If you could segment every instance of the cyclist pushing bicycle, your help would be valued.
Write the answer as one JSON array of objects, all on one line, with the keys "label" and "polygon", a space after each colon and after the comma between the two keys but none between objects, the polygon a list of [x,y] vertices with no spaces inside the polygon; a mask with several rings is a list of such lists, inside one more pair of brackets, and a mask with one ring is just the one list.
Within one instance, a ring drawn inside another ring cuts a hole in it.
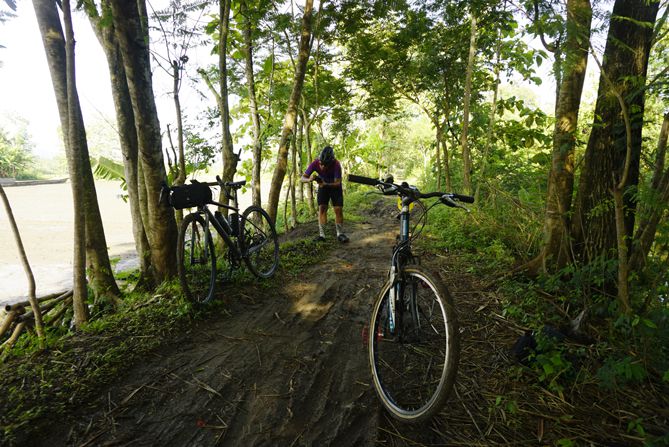
[{"label": "cyclist pushing bicycle", "polygon": [[335,214],[335,223],[337,238],[342,243],[348,242],[348,238],[343,231],[343,203],[342,172],[340,162],[335,158],[334,149],[330,146],[325,146],[321,152],[319,157],[309,165],[301,178],[302,183],[314,181],[318,184],[317,201],[319,208],[319,216],[318,220],[319,234],[315,240],[320,242],[326,240],[326,237],[324,228],[327,222],[327,212],[329,202],[332,202]]}]

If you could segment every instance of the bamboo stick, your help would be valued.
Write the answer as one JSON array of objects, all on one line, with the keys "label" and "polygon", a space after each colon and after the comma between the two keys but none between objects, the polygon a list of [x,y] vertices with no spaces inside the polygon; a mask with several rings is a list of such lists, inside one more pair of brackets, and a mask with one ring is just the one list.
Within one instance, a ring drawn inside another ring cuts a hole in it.
[{"label": "bamboo stick", "polygon": [[[69,289],[68,291],[60,292],[47,295],[44,296],[36,299],[40,303],[54,299],[57,300],[65,298],[72,295],[73,291]],[[5,305],[5,310],[8,311],[15,309],[19,307],[26,307],[30,305],[29,301],[23,301],[21,302]]]},{"label": "bamboo stick", "polygon": [[52,316],[51,317],[46,323],[52,326],[56,326],[55,325],[63,316],[68,309],[71,304],[72,300],[71,298],[66,298],[64,302],[63,300],[62,307]]},{"label": "bamboo stick", "polygon": [[18,311],[14,310],[8,312],[3,320],[1,325],[0,326],[0,337],[2,337],[7,331],[11,326],[13,322],[19,314]]},{"label": "bamboo stick", "polygon": [[23,330],[26,325],[26,322],[19,322],[16,326],[12,334],[9,339],[4,342],[0,347],[0,351],[3,350],[9,350],[13,346]]}]

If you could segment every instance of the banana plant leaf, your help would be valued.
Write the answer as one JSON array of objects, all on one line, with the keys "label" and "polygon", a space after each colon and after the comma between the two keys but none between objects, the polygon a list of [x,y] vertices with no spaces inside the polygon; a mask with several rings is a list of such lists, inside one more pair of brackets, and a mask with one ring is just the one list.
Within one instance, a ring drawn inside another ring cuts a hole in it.
[{"label": "banana plant leaf", "polygon": [[[123,165],[120,163],[102,156],[101,156],[96,159],[91,159],[91,165],[94,177],[98,179],[120,181],[122,190],[127,192],[127,187]],[[126,201],[127,199],[127,194],[123,194],[122,198]]]}]

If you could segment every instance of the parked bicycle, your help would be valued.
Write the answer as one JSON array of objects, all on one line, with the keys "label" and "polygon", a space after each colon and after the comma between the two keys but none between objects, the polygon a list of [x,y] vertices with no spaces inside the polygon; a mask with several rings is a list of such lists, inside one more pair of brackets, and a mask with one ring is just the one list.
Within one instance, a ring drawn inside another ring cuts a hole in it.
[{"label": "parked bicycle", "polygon": [[[214,296],[216,285],[217,270],[222,271],[227,279],[234,270],[240,267],[242,259],[252,273],[261,278],[269,278],[276,272],[279,260],[279,246],[274,224],[266,211],[257,206],[250,206],[239,216],[237,192],[247,181],[223,182],[218,175],[215,182],[199,182],[191,179],[191,184],[169,187],[165,184],[160,195],[167,194],[169,204],[176,209],[197,208],[197,210],[185,216],[180,227],[177,245],[178,272],[181,286],[186,297],[191,301],[202,304],[210,301]],[[230,200],[233,205],[226,205],[212,200],[211,186],[218,186]],[[229,210],[227,217],[219,211],[211,212],[207,205],[212,205]],[[212,235],[211,226],[220,237],[216,241]],[[217,250],[220,255],[217,259]]]},{"label": "parked bicycle", "polygon": [[[349,181],[378,187],[384,195],[398,195],[400,233],[392,253],[388,278],[375,301],[366,335],[370,367],[375,389],[383,405],[394,418],[406,422],[415,423],[427,420],[436,414],[443,406],[454,385],[459,358],[459,342],[457,318],[452,299],[446,287],[437,276],[421,266],[411,250],[411,244],[421,232],[425,224],[428,210],[440,203],[452,207],[465,208],[459,202],[473,203],[474,199],[468,196],[441,192],[421,193],[417,188],[406,183],[396,184],[391,176],[384,181],[356,175],[348,175]],[[440,198],[427,208],[419,199]],[[415,223],[411,229],[411,214],[419,214]]]}]

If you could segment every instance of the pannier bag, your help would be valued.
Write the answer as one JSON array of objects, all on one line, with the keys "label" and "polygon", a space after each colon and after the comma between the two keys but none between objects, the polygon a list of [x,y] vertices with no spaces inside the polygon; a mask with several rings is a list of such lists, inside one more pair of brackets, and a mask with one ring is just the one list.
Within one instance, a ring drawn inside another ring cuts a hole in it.
[{"label": "pannier bag", "polygon": [[212,193],[210,188],[205,184],[195,182],[190,184],[170,187],[171,193],[169,197],[169,204],[176,209],[181,209],[205,205],[211,202],[212,198]]}]

